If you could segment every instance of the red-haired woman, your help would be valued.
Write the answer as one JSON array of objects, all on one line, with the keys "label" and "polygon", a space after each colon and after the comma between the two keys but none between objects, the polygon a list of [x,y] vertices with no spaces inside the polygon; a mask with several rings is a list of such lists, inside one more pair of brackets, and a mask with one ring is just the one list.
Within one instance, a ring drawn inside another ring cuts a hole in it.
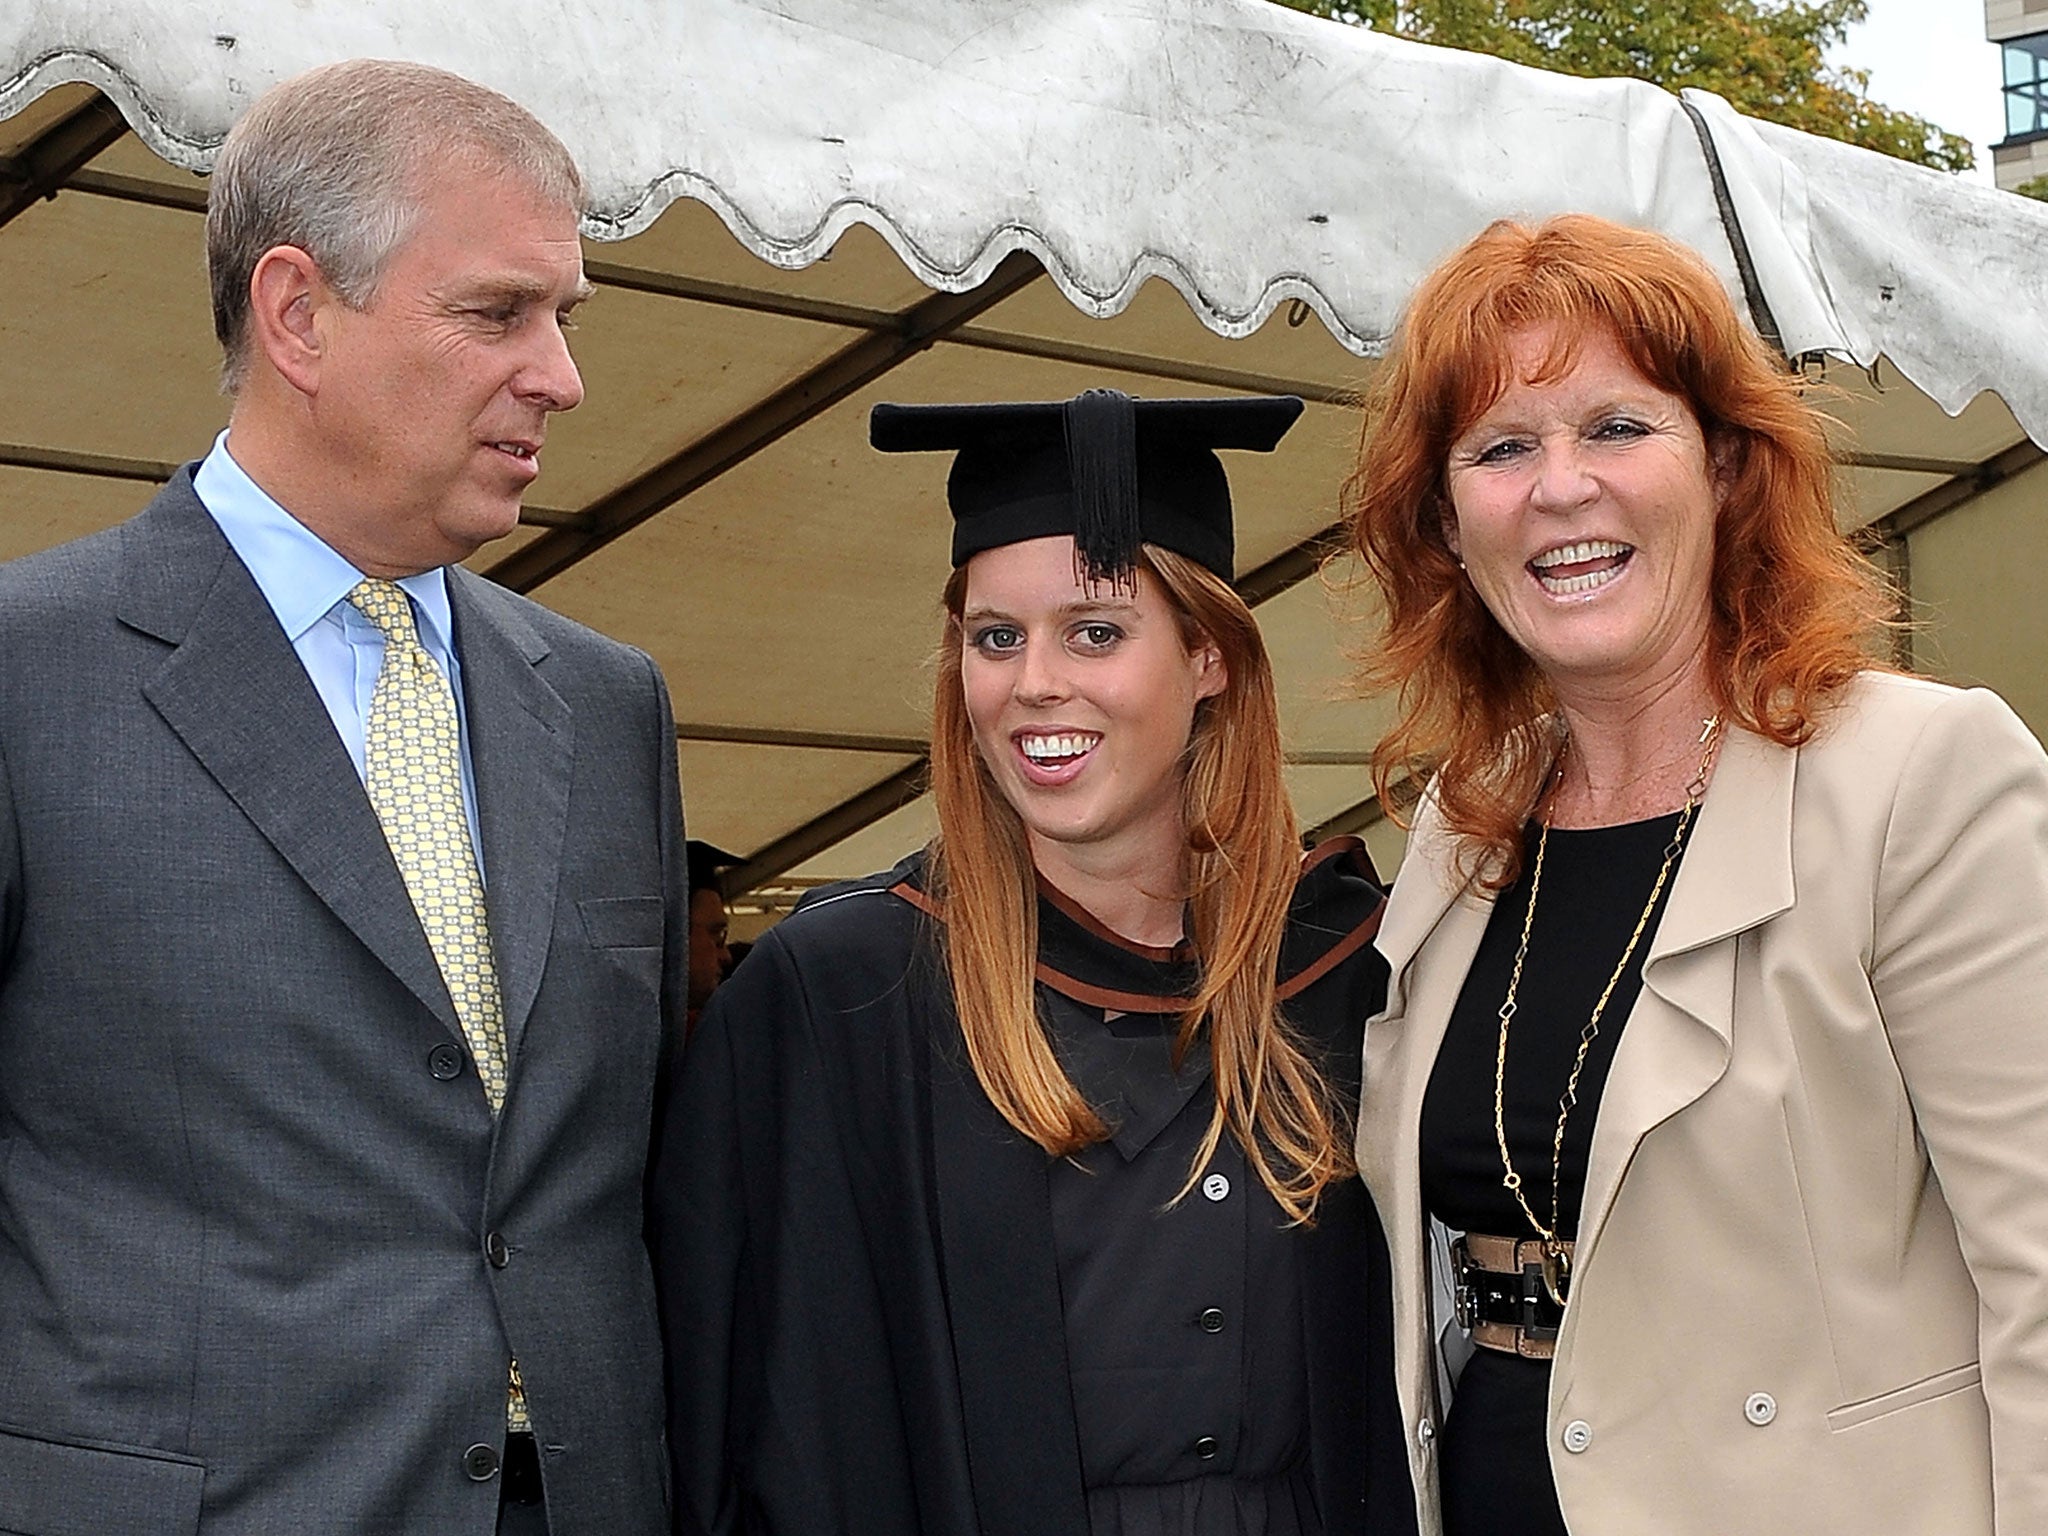
[{"label": "red-haired woman", "polygon": [[1381,1446],[1392,1486],[1371,1484],[1400,1530],[1413,1519],[1384,1349],[1384,1247],[1350,1155],[1361,1024],[1383,999],[1385,970],[1369,943],[1383,901],[1355,844],[1302,858],[1284,787],[1271,668],[1253,617],[1232,589],[1230,498],[1216,448],[1270,450],[1301,409],[1298,400],[1139,401],[1101,390],[1061,404],[877,409],[873,437],[886,450],[953,449],[954,574],[947,587],[932,752],[938,840],[888,873],[813,895],[721,987],[685,1055],[654,1181],[680,1530],[799,1536],[1327,1536],[1368,1531],[1368,1443]]},{"label": "red-haired woman", "polygon": [[1401,713],[1378,768],[1383,794],[1404,774],[1427,786],[1379,943],[1393,968],[1388,1010],[1369,1025],[1359,1160],[1387,1221],[1394,1269],[1397,1375],[1424,1531],[1610,1536],[1767,1531],[1944,1536],[2048,1531],[2048,786],[2043,750],[1998,697],[1898,675],[1871,660],[1891,598],[1837,531],[1822,427],[1697,258],[1662,238],[1569,216],[1533,227],[1496,223],[1420,288],[1373,394],[1353,495],[1356,539],[1386,600],[1379,682],[1400,689]]}]

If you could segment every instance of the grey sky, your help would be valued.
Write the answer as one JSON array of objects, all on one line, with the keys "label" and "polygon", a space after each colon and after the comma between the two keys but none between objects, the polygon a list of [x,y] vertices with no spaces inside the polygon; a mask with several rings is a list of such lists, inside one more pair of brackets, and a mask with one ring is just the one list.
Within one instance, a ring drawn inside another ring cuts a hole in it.
[{"label": "grey sky", "polygon": [[1979,168],[1970,175],[1988,183],[1991,178],[1989,145],[2004,137],[1998,48],[1985,40],[1983,0],[1869,0],[1869,22],[1856,28],[1832,56],[1836,63],[1869,70],[1872,99],[1926,117],[1949,131],[1968,137],[1976,147]]}]

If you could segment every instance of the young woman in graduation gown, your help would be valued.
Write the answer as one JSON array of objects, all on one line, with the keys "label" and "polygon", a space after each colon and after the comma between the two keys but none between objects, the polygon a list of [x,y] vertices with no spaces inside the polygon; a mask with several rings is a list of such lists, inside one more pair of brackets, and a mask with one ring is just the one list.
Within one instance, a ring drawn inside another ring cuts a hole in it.
[{"label": "young woman in graduation gown", "polygon": [[651,1197],[667,1339],[677,1530],[768,1536],[1345,1536],[1410,1527],[1412,1509],[1386,1354],[1386,1263],[1379,1226],[1349,1157],[1363,1020],[1382,1004],[1386,971],[1371,945],[1383,899],[1359,844],[1343,841],[1302,857],[1284,791],[1271,669],[1253,617],[1233,591],[1230,501],[1216,447],[1270,450],[1301,410],[1298,400],[1148,402],[1096,390],[1069,403],[877,409],[873,436],[885,450],[958,449],[948,491],[956,519],[931,752],[939,838],[888,872],[813,894],[719,991],[687,1050],[667,1112]]}]

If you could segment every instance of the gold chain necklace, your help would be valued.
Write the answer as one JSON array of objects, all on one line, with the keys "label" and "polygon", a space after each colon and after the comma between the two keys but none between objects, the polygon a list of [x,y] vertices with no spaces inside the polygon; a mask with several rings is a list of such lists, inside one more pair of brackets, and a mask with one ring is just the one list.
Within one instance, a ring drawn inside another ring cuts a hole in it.
[{"label": "gold chain necklace", "polygon": [[[1702,722],[1700,762],[1653,886],[1624,950],[1583,1028],[1572,1069],[1560,1101],[1553,1142],[1551,1212],[1548,1226],[1537,1215],[1524,1193],[1522,1176],[1514,1168],[1505,1131],[1504,1090],[1506,1060],[1511,1021],[1517,1009],[1518,990],[1528,950],[1550,827],[1549,815],[1542,820],[1528,900],[1505,999],[1500,1009],[1494,1092],[1494,1127],[1504,1172],[1503,1185],[1512,1194],[1544,1244],[1543,1281],[1552,1301],[1563,1307],[1569,1262],[1560,1236],[1561,1156],[1568,1121],[1584,1066],[1610,998],[1628,966],[1664,890],[1706,788],[1720,734],[1721,716],[1717,713]],[[1556,773],[1561,780],[1564,750],[1561,746]]]}]

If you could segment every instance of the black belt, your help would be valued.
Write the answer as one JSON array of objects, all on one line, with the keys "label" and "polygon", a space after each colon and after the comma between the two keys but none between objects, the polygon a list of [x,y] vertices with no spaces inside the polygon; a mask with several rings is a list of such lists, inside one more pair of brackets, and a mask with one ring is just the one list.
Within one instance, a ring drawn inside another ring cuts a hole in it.
[{"label": "black belt", "polygon": [[535,1437],[529,1433],[507,1433],[501,1471],[501,1504],[536,1507],[544,1502],[540,1463]]},{"label": "black belt", "polygon": [[1552,1292],[1566,1290],[1574,1244],[1562,1243],[1562,1262],[1551,1261],[1554,1276],[1547,1276],[1545,1245],[1541,1239],[1508,1239],[1468,1233],[1453,1243],[1453,1277],[1456,1318],[1478,1345],[1532,1359],[1552,1359],[1565,1308]]}]

